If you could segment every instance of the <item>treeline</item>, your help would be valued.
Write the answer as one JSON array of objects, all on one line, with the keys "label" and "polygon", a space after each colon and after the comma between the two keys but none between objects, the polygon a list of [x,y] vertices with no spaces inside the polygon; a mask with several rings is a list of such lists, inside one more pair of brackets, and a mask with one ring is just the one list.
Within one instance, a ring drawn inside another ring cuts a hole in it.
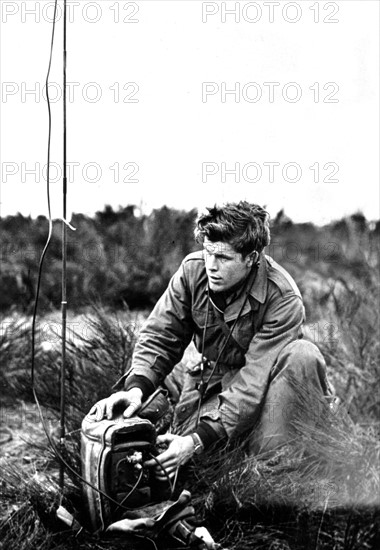
[{"label": "treeline", "polygon": [[[151,306],[162,293],[170,277],[186,254],[194,248],[192,230],[196,212],[177,211],[165,207],[154,211],[148,216],[137,216],[135,206],[128,206],[115,212],[109,205],[103,210],[90,217],[75,213],[70,221],[75,231],[68,229],[67,266],[67,292],[71,309],[76,310],[96,301],[116,307],[125,302],[132,308]],[[43,216],[33,219],[18,214],[1,219],[0,226],[2,233],[2,257],[0,309],[4,311],[14,307],[29,311],[35,296],[39,260],[48,235],[48,220]],[[52,238],[44,262],[40,299],[41,307],[59,307],[61,300],[61,282],[62,260],[61,241],[62,223],[54,220]]]},{"label": "treeline", "polygon": [[[76,311],[96,301],[116,308],[125,303],[131,308],[150,308],[164,291],[170,278],[185,255],[200,247],[194,242],[193,233],[196,211],[181,211],[165,207],[153,211],[148,215],[140,215],[133,205],[115,211],[109,205],[91,217],[74,213],[71,222],[76,231],[68,230],[67,277],[67,290],[70,308]],[[369,222],[360,213],[321,228],[310,224],[294,224],[281,210],[272,222],[272,242],[266,252],[290,271],[300,285],[305,287],[305,273],[327,277],[349,276],[359,280],[372,276],[373,269],[379,265],[379,223]],[[1,279],[0,310],[5,313],[14,309],[30,312],[35,296],[39,261],[48,233],[48,220],[43,215],[35,219],[19,215],[0,218],[1,240]],[[45,309],[60,307],[62,262],[61,241],[62,223],[54,220],[51,242],[45,258],[41,285],[40,308]]]}]

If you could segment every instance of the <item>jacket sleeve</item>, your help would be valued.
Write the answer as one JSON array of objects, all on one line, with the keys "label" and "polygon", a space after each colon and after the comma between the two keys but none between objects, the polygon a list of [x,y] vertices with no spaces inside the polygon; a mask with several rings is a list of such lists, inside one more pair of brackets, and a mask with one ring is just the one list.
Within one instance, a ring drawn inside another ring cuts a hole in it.
[{"label": "jacket sleeve", "polygon": [[253,426],[259,415],[264,396],[268,387],[271,371],[282,349],[289,343],[301,337],[304,317],[304,307],[301,298],[293,292],[282,295],[278,292],[274,292],[270,300],[264,316],[261,328],[253,338],[246,354],[246,363],[231,380],[224,391],[219,394],[219,405],[218,410],[201,419],[207,423],[209,415],[210,427],[214,425],[215,421],[222,426],[229,438],[239,435],[248,428]]},{"label": "jacket sleeve", "polygon": [[144,393],[151,393],[164,379],[181,359],[186,348],[189,344],[194,331],[194,327],[191,315],[191,298],[184,270],[183,263],[171,279],[167,289],[157,303],[141,330],[134,352],[132,363],[132,368],[125,382],[125,388],[128,389],[134,385],[142,387]]}]

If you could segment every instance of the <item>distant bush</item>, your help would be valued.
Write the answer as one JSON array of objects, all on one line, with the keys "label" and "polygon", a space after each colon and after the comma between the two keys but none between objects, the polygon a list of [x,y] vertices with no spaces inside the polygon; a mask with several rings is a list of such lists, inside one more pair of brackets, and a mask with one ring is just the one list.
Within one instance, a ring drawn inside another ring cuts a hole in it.
[{"label": "distant bush", "polygon": [[[152,307],[166,287],[171,276],[178,267],[184,256],[194,249],[193,226],[196,214],[194,210],[187,212],[170,209],[166,207],[153,211],[150,215],[137,216],[132,205],[115,212],[108,206],[92,218],[74,213],[71,222],[77,231],[68,231],[67,266],[67,289],[71,309],[75,310],[99,300],[106,304],[119,307],[126,301],[130,307]],[[13,309],[30,312],[34,298],[39,260],[48,232],[48,220],[40,215],[36,220],[19,214],[0,219],[0,227],[3,236],[1,249],[2,269],[0,279],[5,290],[0,299],[0,311],[5,312]],[[61,239],[61,222],[56,220],[53,225],[53,234],[44,265],[40,303],[42,309],[60,307],[61,298],[60,287],[62,264]]]}]

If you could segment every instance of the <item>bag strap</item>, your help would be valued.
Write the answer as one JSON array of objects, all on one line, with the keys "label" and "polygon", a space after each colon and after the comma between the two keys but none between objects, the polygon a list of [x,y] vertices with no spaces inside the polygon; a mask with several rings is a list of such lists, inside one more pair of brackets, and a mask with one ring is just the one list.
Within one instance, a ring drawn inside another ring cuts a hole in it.
[{"label": "bag strap", "polygon": [[[215,307],[216,319],[217,323],[219,327],[222,331],[224,336],[228,339],[229,339],[231,344],[238,348],[238,350],[242,352],[243,354],[246,351],[239,343],[230,332],[230,328],[224,320],[222,313],[216,308]],[[210,300],[212,304],[213,306],[214,304],[211,297],[210,296]]]}]

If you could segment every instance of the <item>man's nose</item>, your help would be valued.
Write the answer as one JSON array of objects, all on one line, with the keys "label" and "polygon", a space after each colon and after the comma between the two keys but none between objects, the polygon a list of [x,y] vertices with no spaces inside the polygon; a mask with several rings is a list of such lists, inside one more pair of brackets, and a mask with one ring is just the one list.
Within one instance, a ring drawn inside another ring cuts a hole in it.
[{"label": "man's nose", "polygon": [[213,254],[209,254],[207,257],[207,269],[211,271],[216,271],[217,269],[217,264],[215,256]]}]

